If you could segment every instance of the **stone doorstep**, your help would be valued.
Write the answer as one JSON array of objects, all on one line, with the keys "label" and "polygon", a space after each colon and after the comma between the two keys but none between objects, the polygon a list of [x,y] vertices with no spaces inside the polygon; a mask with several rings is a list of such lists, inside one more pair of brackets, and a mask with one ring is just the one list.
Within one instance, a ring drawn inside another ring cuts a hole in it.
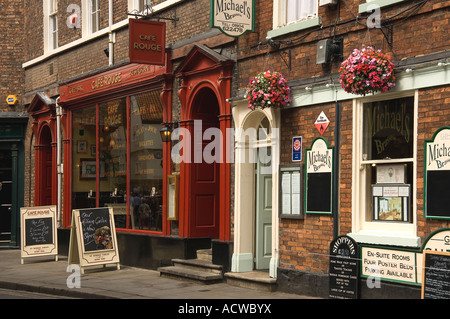
[{"label": "stone doorstep", "polygon": [[189,280],[206,284],[210,284],[214,283],[223,282],[223,277],[222,266],[212,264],[209,260],[195,259],[172,259],[172,266],[163,267],[157,268],[161,276]]},{"label": "stone doorstep", "polygon": [[277,282],[276,278],[269,277],[268,273],[263,271],[252,271],[250,272],[236,273],[228,272],[224,274],[226,279],[226,283],[235,286],[248,288],[267,291],[271,292],[276,291],[277,287]]}]

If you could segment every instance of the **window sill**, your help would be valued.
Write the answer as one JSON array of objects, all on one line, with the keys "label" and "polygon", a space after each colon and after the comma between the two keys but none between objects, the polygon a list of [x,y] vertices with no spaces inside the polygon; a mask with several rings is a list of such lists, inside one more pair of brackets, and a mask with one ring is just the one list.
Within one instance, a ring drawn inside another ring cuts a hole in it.
[{"label": "window sill", "polygon": [[416,248],[420,247],[421,240],[420,237],[415,236],[399,232],[371,231],[365,231],[363,230],[357,233],[349,233],[348,236],[352,238],[359,243],[379,245],[397,246],[412,247]]},{"label": "window sill", "polygon": [[402,2],[407,1],[405,0],[375,0],[373,1],[364,3],[358,6],[358,13],[365,13],[369,11],[372,11],[373,9],[368,10],[368,7],[374,5],[378,8],[386,7],[392,5]]},{"label": "window sill", "polygon": [[284,26],[276,29],[270,30],[267,34],[268,37],[273,38],[302,30],[310,28],[316,26],[320,26],[322,22],[320,17],[314,17]]}]

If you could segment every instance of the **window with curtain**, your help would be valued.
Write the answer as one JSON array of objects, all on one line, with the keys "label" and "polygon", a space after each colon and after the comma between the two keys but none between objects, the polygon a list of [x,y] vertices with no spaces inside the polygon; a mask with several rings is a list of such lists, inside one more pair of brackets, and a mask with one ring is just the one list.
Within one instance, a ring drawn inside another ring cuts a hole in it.
[{"label": "window with curtain", "polygon": [[281,17],[280,21],[282,25],[285,25],[311,17],[315,16],[317,13],[317,6],[318,0],[281,0],[281,11],[280,13]]},{"label": "window with curtain", "polygon": [[49,40],[50,48],[55,50],[58,46],[58,29],[57,8],[57,1],[55,0],[50,0],[49,5]]}]

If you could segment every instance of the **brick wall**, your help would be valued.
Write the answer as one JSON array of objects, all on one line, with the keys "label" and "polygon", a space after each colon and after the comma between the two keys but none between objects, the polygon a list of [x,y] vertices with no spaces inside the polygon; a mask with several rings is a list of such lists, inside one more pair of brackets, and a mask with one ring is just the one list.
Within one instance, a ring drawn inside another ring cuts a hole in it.
[{"label": "brick wall", "polygon": [[[23,79],[24,73],[21,66],[23,59],[23,49],[24,45],[23,36],[23,0],[15,0],[13,1],[4,1],[0,2],[0,12],[2,12],[2,19],[0,19],[0,28],[2,31],[0,34],[0,112],[7,111],[23,111],[23,107],[21,106],[20,99],[23,94]],[[6,97],[11,94],[16,95],[19,99],[18,105],[11,107],[6,102]]]},{"label": "brick wall", "polygon": [[[380,29],[366,29],[367,13],[358,14],[358,6],[365,1],[341,1],[340,14],[337,18],[337,10],[324,7],[319,7],[318,15],[322,18],[322,26],[311,28],[273,39],[281,42],[281,49],[291,48],[292,67],[289,71],[280,56],[278,51],[265,44],[267,32],[272,29],[272,0],[256,1],[256,17],[255,32],[241,36],[239,40],[239,56],[240,80],[239,84],[241,88],[246,86],[250,77],[267,69],[276,70],[283,73],[290,80],[324,76],[338,71],[339,64],[333,65],[331,69],[316,64],[317,41],[335,36],[344,36],[344,57],[348,56],[353,49],[364,45],[372,45],[391,55],[393,59],[398,61],[405,58],[428,54],[447,50],[450,45],[450,37],[448,37],[449,10],[450,2],[443,0],[429,1],[421,6],[414,7],[415,3],[407,2],[393,6],[381,8],[381,18],[396,17],[392,20],[393,26],[393,45],[390,49]],[[402,13],[410,7],[414,8]],[[260,41],[263,45],[257,46]]]}]

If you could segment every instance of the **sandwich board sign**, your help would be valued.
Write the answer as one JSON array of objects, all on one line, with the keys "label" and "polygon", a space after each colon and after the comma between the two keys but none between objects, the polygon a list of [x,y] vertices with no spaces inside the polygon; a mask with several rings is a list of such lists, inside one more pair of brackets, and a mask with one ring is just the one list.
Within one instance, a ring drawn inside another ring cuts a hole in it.
[{"label": "sandwich board sign", "polygon": [[112,208],[105,207],[95,208],[72,210],[72,217],[69,251],[68,264],[79,264],[82,275],[84,272],[84,267],[89,266],[112,264],[116,264],[118,271],[120,268],[120,264],[114,220],[113,212]]},{"label": "sandwich board sign", "polygon": [[41,206],[37,207],[23,207],[20,209],[21,237],[21,264],[24,264],[24,258],[46,256],[55,256],[55,261],[58,261],[57,231],[56,222],[57,216],[56,211],[56,206]]}]

